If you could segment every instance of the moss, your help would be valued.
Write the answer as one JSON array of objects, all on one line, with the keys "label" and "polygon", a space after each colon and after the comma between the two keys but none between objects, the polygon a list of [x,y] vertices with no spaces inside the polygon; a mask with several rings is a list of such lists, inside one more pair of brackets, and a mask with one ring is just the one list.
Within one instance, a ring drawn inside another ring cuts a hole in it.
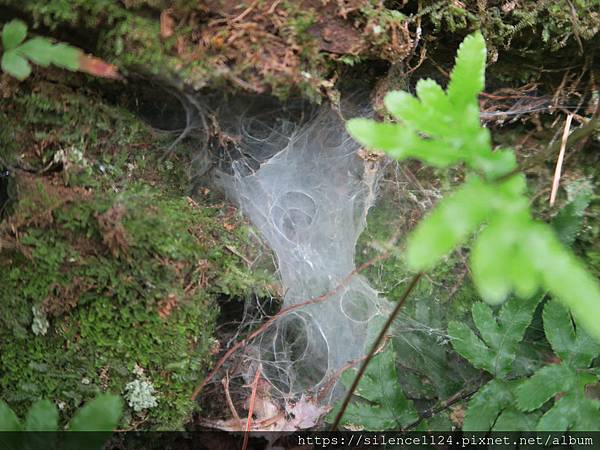
[{"label": "moss", "polygon": [[[210,2],[206,4],[188,1],[134,0],[123,1],[51,0],[45,2],[6,0],[0,3],[30,19],[34,32],[49,33],[58,39],[66,40],[119,66],[121,71],[142,71],[181,81],[195,88],[227,85],[253,92],[270,92],[280,97],[299,93],[310,99],[334,98],[334,82],[348,65],[374,60],[415,65],[419,56],[415,43],[436,61],[443,61],[455,52],[448,52],[465,34],[480,28],[486,37],[492,63],[499,61],[495,71],[498,78],[529,82],[540,71],[522,68],[515,71],[514,57],[520,57],[532,67],[547,66],[550,55],[560,68],[571,64],[575,53],[583,63],[585,54],[597,46],[600,17],[595,0],[562,0],[553,2],[477,0],[458,2],[433,2],[426,5],[415,0],[404,2],[401,8],[375,1],[347,3],[307,1],[301,8],[291,1],[273,2]],[[167,16],[168,29],[161,29],[161,13]]]},{"label": "moss", "polygon": [[[292,2],[238,4],[227,2],[214,2],[209,6],[187,1],[131,1],[101,0],[97,2],[54,0],[44,2],[6,0],[0,3],[29,18],[33,32],[48,33],[61,40],[65,40],[118,66],[122,72],[140,71],[183,81],[197,89],[209,85],[221,85],[225,82],[235,87],[257,92],[270,92],[282,98],[298,92],[315,101],[329,95],[336,73],[348,63],[353,64],[358,60],[375,57],[394,62],[407,56],[411,45],[403,15],[376,2],[367,2],[359,8],[331,3],[309,2],[301,8]],[[161,28],[160,13],[167,13],[168,31]],[[213,20],[215,16],[227,20]],[[230,20],[240,15],[240,20]]]},{"label": "moss", "polygon": [[517,86],[532,82],[539,82],[543,72],[540,68],[560,70],[573,64],[586,66],[586,56],[597,47],[600,37],[600,16],[595,0],[566,1],[518,1],[471,0],[463,2],[437,2],[420,9],[425,44],[431,57],[439,61],[447,58],[448,49],[455,45],[447,43],[475,30],[481,30],[485,37],[488,50],[488,64],[494,67],[489,72],[488,85],[498,79],[503,86],[510,85]]},{"label": "moss", "polygon": [[473,0],[459,3],[461,4],[440,2],[423,9],[422,13],[433,27],[436,34],[448,31],[452,33],[477,29],[482,29],[488,41],[498,48],[507,49],[511,47],[524,49],[530,45],[532,50],[539,51],[542,43],[549,50],[556,50],[563,47],[569,43],[580,39],[587,41],[595,37],[600,30],[598,23],[597,1],[591,0],[582,0],[571,2],[564,0],[549,2],[506,2]]},{"label": "moss", "polygon": [[[163,160],[163,149],[173,138],[153,131],[129,113],[107,103],[92,92],[63,86],[54,88],[38,79],[20,86],[13,99],[0,101],[0,108],[12,130],[0,141],[1,157],[12,168],[14,197],[11,214],[0,223],[0,395],[22,416],[34,400],[45,397],[61,406],[63,423],[76,408],[102,390],[123,395],[125,386],[136,378],[136,364],[155,387],[158,405],[144,414],[129,409],[122,427],[148,429],[179,429],[186,423],[195,406],[188,398],[209,367],[215,342],[212,337],[220,296],[242,297],[265,290],[271,279],[264,274],[252,275],[243,260],[229,249],[250,253],[245,227],[219,204],[186,197],[185,148],[178,147],[172,160]],[[46,335],[35,335],[31,328],[33,319],[32,306],[44,311],[50,324]],[[56,156],[76,148],[77,158]],[[78,76],[68,79],[76,87]]]}]

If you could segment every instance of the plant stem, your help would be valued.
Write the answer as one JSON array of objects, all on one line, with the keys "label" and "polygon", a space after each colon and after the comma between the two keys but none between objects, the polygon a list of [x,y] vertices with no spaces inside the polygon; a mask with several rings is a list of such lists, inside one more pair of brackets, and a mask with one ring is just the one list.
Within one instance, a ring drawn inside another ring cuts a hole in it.
[{"label": "plant stem", "polygon": [[424,272],[420,272],[415,274],[391,313],[376,339],[370,351],[360,367],[356,376],[343,401],[340,409],[336,416],[334,421],[331,427],[331,431],[335,431],[338,427],[345,412],[358,385],[360,380],[364,374],[368,365],[384,340],[387,334],[389,329],[406,301],[418,283]]}]

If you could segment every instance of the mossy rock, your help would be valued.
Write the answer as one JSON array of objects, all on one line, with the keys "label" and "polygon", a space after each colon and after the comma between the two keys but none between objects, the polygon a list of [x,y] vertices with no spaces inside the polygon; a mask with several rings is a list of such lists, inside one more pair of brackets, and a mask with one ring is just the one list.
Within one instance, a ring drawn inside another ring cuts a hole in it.
[{"label": "mossy rock", "polygon": [[[540,67],[556,69],[580,63],[598,46],[600,17],[595,0],[541,2],[531,1],[470,0],[461,2],[434,2],[427,4],[413,0],[402,2],[402,6],[372,1],[358,2],[283,1],[237,2],[218,0],[195,2],[184,0],[95,0],[50,0],[42,2],[34,0],[0,0],[0,14],[7,18],[18,16],[27,21],[32,33],[38,33],[68,42],[113,64],[125,75],[140,72],[169,79],[171,83],[195,88],[225,86],[249,92],[270,93],[282,98],[295,93],[316,101],[327,99],[337,101],[341,85],[335,81],[346,78],[349,66],[365,63],[358,72],[366,72],[377,62],[381,63],[377,76],[384,76],[388,70],[406,72],[407,66],[418,69],[425,55],[450,67],[456,47],[466,34],[478,29],[484,34],[489,50],[488,62],[494,65],[494,77],[516,85],[538,80]],[[429,76],[425,65],[414,76]]]},{"label": "mossy rock", "polygon": [[11,99],[0,101],[0,113],[10,126],[0,138],[0,163],[11,170],[9,208],[0,226],[0,395],[20,416],[38,398],[47,398],[60,406],[64,423],[75,409],[101,391],[125,395],[125,385],[141,377],[153,383],[158,405],[139,413],[128,407],[122,426],[128,429],[182,429],[196,407],[189,397],[209,369],[217,343],[213,336],[220,297],[242,298],[265,289],[271,277],[252,272],[238,255],[251,251],[246,226],[221,203],[187,197],[185,170],[191,156],[186,148],[177,147],[172,159],[163,159],[165,147],[174,137],[156,132],[123,109],[109,104],[92,92],[67,87],[52,88],[37,80],[19,86]]}]

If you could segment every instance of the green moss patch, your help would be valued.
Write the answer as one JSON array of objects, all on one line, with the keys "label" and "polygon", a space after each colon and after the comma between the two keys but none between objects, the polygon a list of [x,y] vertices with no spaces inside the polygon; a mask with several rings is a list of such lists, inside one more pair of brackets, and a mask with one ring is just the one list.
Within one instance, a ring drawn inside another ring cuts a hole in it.
[{"label": "green moss patch", "polygon": [[137,429],[182,429],[195,407],[189,396],[208,371],[216,345],[213,335],[218,309],[217,299],[223,296],[243,298],[252,293],[260,294],[271,280],[266,274],[253,274],[239,255],[250,254],[246,227],[221,203],[190,199],[185,192],[186,149],[179,147],[171,160],[163,160],[165,144],[174,138],[155,132],[122,109],[107,104],[90,92],[79,94],[69,87],[49,88],[44,82],[20,86],[13,99],[0,101],[0,111],[11,125],[0,141],[0,161],[12,169],[10,212],[0,225],[0,397],[21,415],[38,398],[48,398],[61,408],[63,423],[78,406],[103,391],[126,396],[126,385],[137,379],[152,382],[157,406],[137,412],[129,407],[122,427]]}]

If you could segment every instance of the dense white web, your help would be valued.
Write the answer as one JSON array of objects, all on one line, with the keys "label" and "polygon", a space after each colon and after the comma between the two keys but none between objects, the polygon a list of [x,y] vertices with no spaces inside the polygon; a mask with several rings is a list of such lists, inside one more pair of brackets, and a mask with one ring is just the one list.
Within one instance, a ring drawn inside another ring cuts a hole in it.
[{"label": "dense white web", "polygon": [[387,304],[360,274],[347,278],[355,269],[354,254],[357,240],[364,228],[366,215],[373,202],[378,176],[377,171],[358,156],[359,145],[350,138],[338,116],[332,112],[322,112],[307,124],[293,132],[288,123],[268,127],[270,133],[253,136],[246,127],[242,134],[244,156],[233,163],[233,174],[219,174],[219,182],[260,232],[276,256],[280,278],[285,291],[284,308],[326,295],[327,300],[306,306],[282,317],[259,340],[258,349],[265,376],[282,394],[294,394],[318,388],[347,363],[363,356],[379,327],[373,323],[387,314]]}]

